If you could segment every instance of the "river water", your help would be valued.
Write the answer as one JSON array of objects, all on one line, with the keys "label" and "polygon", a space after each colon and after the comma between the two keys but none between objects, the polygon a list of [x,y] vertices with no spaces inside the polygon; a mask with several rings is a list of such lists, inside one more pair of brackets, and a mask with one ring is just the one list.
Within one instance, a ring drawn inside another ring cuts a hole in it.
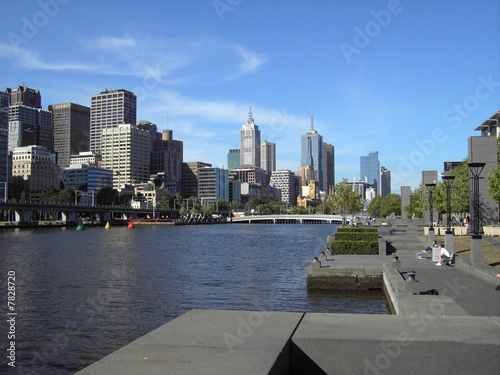
[{"label": "river water", "polygon": [[[75,228],[20,229],[0,231],[0,267],[2,299],[0,333],[1,360],[0,373],[33,374],[72,374],[156,328],[192,309],[219,309],[386,314],[390,312],[382,293],[308,292],[306,286],[306,268],[325,246],[326,237],[337,229],[331,225],[296,225],[234,224],[229,225],[171,226],[138,226],[134,229],[113,226],[110,230],[98,227],[76,232]],[[14,310],[8,311],[8,276],[15,274],[15,301]],[[15,342],[15,369],[6,365],[10,340]],[[15,312],[15,325],[6,321],[14,316],[7,313]],[[16,334],[14,340],[7,339],[8,332]]]}]

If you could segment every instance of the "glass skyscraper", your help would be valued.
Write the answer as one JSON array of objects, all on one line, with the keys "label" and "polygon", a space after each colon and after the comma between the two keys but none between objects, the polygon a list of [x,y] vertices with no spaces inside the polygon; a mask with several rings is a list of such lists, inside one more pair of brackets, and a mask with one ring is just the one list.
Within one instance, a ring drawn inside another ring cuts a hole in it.
[{"label": "glass skyscraper", "polygon": [[323,190],[323,172],[324,168],[323,157],[323,138],[314,128],[313,117],[311,114],[311,129],[301,136],[301,166],[311,166],[314,171],[314,180],[318,182],[318,186],[320,190]]},{"label": "glass skyscraper", "polygon": [[375,188],[376,195],[380,195],[380,163],[378,157],[378,151],[371,151],[368,156],[360,156],[360,181],[366,181],[369,186]]}]

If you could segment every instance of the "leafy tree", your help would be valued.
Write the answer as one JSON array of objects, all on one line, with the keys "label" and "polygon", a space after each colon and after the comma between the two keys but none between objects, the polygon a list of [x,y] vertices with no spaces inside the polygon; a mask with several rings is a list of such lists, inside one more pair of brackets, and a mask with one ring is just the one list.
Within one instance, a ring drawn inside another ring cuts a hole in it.
[{"label": "leafy tree", "polygon": [[97,204],[102,205],[111,205],[119,202],[119,196],[120,198],[118,191],[112,188],[108,187],[100,189],[97,193],[96,198]]},{"label": "leafy tree", "polygon": [[383,199],[384,198],[380,196],[376,196],[370,203],[367,210],[368,210],[369,214],[374,217],[379,217],[383,216],[381,213],[381,208]]},{"label": "leafy tree", "polygon": [[392,214],[393,213],[397,215],[401,215],[401,199],[400,195],[396,194],[388,194],[387,196],[382,198],[381,213],[381,217],[386,217]]},{"label": "leafy tree", "polygon": [[185,207],[181,207],[181,209],[179,211],[179,215],[183,217],[186,216],[187,212],[186,208]]},{"label": "leafy tree", "polygon": [[341,183],[335,184],[335,193],[331,195],[327,201],[329,205],[330,204],[334,211],[339,213],[342,217],[342,226],[345,226],[346,222],[346,218],[347,214],[353,214],[362,210],[362,197],[348,185],[348,180],[344,178]]},{"label": "leafy tree", "polygon": [[415,190],[412,195],[410,201],[410,205],[406,206],[404,209],[407,213],[408,217],[413,218],[422,218],[423,214],[423,203],[422,194],[423,196],[422,186],[418,187],[420,188],[415,189]]},{"label": "leafy tree", "polygon": [[163,195],[157,203],[156,207],[159,209],[170,209],[171,205],[170,204],[170,199],[167,198],[169,197],[164,196]]},{"label": "leafy tree", "polygon": [[60,203],[65,204],[69,204],[74,202],[75,200],[75,194],[72,190],[71,188],[67,187],[62,190],[60,190],[58,195],[57,200]]},{"label": "leafy tree", "polygon": [[497,167],[492,170],[488,175],[488,183],[487,190],[489,194],[492,198],[497,204],[500,204],[500,168]]},{"label": "leafy tree", "polygon": [[20,196],[20,201],[22,202],[26,201],[26,192],[27,191],[23,190]]},{"label": "leafy tree", "polygon": [[54,186],[55,185],[48,185],[43,188],[40,196],[42,201],[46,202],[55,203],[57,200],[58,193]]},{"label": "leafy tree", "polygon": [[307,208],[301,206],[299,207],[294,207],[294,208],[290,210],[289,214],[307,214],[309,213]]},{"label": "leafy tree", "polygon": [[[213,204],[207,204],[202,207],[202,210],[206,217],[207,216],[211,216],[215,213],[215,209]],[[211,201],[210,203],[212,203]]]}]

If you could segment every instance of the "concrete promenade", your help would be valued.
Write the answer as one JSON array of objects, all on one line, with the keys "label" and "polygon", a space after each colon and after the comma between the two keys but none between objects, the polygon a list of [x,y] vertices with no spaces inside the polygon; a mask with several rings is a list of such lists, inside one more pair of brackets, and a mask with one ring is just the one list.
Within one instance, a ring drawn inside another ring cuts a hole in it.
[{"label": "concrete promenade", "polygon": [[[389,255],[356,256],[322,255],[307,269],[308,275],[347,275],[358,282],[364,277],[372,278],[384,287],[395,315],[336,314],[299,312],[295,313],[276,312],[193,310],[168,323],[77,373],[82,374],[353,374],[500,374],[500,292],[494,289],[500,282],[494,277],[499,270],[488,266],[474,267],[462,257],[457,257],[456,265],[437,267],[431,259],[418,259],[415,254],[426,246],[422,237],[413,229],[393,234],[381,228],[379,232],[388,243]],[[414,271],[416,282],[407,276],[409,271]],[[393,254],[399,257],[400,264],[393,263]],[[422,294],[434,289],[438,294]],[[498,238],[490,241],[500,246]]]}]

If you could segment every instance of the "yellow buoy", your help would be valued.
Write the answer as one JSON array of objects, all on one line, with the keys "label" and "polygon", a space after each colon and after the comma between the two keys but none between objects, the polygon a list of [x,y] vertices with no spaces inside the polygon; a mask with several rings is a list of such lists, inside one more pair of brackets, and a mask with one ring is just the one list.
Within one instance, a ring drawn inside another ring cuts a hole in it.
[{"label": "yellow buoy", "polygon": [[110,224],[108,221],[105,227],[105,229],[110,229]]}]

